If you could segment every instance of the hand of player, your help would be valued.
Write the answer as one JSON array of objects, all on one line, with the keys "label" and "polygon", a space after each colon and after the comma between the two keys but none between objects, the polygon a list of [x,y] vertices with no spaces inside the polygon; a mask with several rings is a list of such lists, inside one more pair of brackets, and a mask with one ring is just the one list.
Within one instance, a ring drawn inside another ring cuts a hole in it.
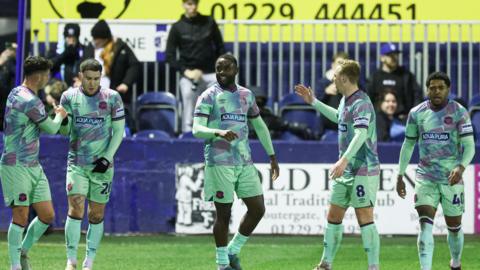
[{"label": "hand of player", "polygon": [[56,114],[60,114],[63,120],[64,119],[65,119],[66,116],[67,118],[67,113],[65,109],[61,105],[57,105],[56,102],[53,102],[53,106],[55,113]]},{"label": "hand of player", "polygon": [[448,178],[448,181],[451,186],[452,186],[458,183],[462,178],[463,173],[465,169],[462,165],[459,165],[453,169],[450,174]]},{"label": "hand of player", "polygon": [[312,104],[315,99],[315,97],[313,93],[313,91],[309,86],[308,88],[305,86],[301,84],[299,84],[295,86],[295,90],[296,94],[303,98],[306,103],[311,104]]},{"label": "hand of player", "polygon": [[275,181],[279,176],[279,166],[277,161],[275,155],[271,155],[273,156],[270,156],[271,175],[272,180]]},{"label": "hand of player", "polygon": [[194,69],[192,75],[193,75],[192,78],[193,81],[197,81],[198,82],[201,78],[203,74],[203,72],[199,69]]},{"label": "hand of player", "polygon": [[73,85],[71,85],[75,88],[80,87],[81,85],[81,81],[78,77],[74,77],[73,80]]},{"label": "hand of player", "polygon": [[336,87],[334,83],[331,84],[325,88],[325,93],[329,95],[337,95],[338,93]]},{"label": "hand of player", "polygon": [[231,141],[238,138],[238,135],[234,132],[230,130],[218,130],[215,134],[215,135],[224,139],[230,142]]},{"label": "hand of player", "polygon": [[398,175],[397,177],[396,190],[398,195],[403,199],[405,198],[406,194],[405,184],[403,180],[403,176],[402,175]]},{"label": "hand of player", "polygon": [[342,176],[346,167],[348,164],[348,160],[344,157],[342,157],[336,162],[330,171],[330,173],[329,175],[331,179],[335,179]]},{"label": "hand of player", "polygon": [[127,92],[129,88],[128,85],[127,85],[123,83],[119,85],[118,85],[116,89],[119,93],[125,93]]},{"label": "hand of player", "polygon": [[110,165],[110,163],[106,158],[102,157],[93,162],[92,164],[95,165],[94,170],[93,168],[92,172],[97,173],[105,173],[108,169]]},{"label": "hand of player", "polygon": [[185,70],[183,75],[187,78],[191,80],[193,80],[195,75],[195,74],[194,70],[188,69]]}]

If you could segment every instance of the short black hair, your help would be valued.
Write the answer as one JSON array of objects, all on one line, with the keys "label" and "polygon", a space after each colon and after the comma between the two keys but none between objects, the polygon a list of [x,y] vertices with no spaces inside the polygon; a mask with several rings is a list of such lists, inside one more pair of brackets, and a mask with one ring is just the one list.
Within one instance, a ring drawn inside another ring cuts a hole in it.
[{"label": "short black hair", "polygon": [[52,62],[49,60],[40,56],[30,56],[25,59],[24,64],[23,70],[24,72],[24,76],[29,76],[35,73],[45,71],[49,71],[53,66]]},{"label": "short black hair", "polygon": [[228,53],[224,54],[220,56],[219,56],[217,60],[221,58],[225,59],[229,61],[235,65],[237,68],[238,66],[238,64],[237,59],[231,54]]},{"label": "short black hair", "polygon": [[426,87],[428,88],[432,80],[443,80],[448,87],[450,87],[451,83],[450,79],[447,74],[446,74],[443,72],[432,72],[427,78],[426,83]]},{"label": "short black hair", "polygon": [[92,71],[97,71],[102,72],[102,65],[96,60],[92,58],[91,58],[84,60],[80,65],[80,70],[82,73],[89,70]]},{"label": "short black hair", "polygon": [[182,0],[183,4],[184,3],[188,1],[191,1],[195,3],[197,5],[198,5],[200,0]]}]

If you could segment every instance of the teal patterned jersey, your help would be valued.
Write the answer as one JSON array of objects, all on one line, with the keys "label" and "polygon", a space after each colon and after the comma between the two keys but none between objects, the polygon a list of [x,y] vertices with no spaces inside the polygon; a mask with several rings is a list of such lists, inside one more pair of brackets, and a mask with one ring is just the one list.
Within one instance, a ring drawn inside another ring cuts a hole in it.
[{"label": "teal patterned jersey", "polygon": [[343,97],[338,108],[338,126],[339,134],[338,138],[339,148],[339,157],[343,156],[354,136],[354,128],[363,128],[367,129],[367,139],[358,151],[349,162],[344,172],[345,179],[350,179],[355,176],[375,176],[379,175],[380,171],[379,161],[377,151],[376,116],[374,108],[367,94],[364,91],[358,90],[347,98]]},{"label": "teal patterned jersey", "polygon": [[89,96],[80,88],[72,88],[62,94],[60,103],[65,109],[69,116],[70,134],[70,138],[68,158],[68,164],[72,164],[80,166],[90,165],[97,159],[104,156],[104,154],[112,137],[112,121],[120,120],[125,118],[123,103],[119,93],[110,89],[102,88],[93,95]]},{"label": "teal patterned jersey", "polygon": [[425,101],[412,109],[409,114],[406,129],[406,138],[418,140],[420,159],[417,171],[417,179],[432,181],[438,183],[447,184],[449,174],[457,165],[461,164],[462,152],[460,141],[461,137],[466,136],[473,136],[473,128],[467,110],[455,101],[449,100],[446,106],[440,110],[436,111],[431,107],[430,101]]},{"label": "teal patterned jersey", "polygon": [[250,90],[237,85],[234,91],[224,90],[216,83],[201,94],[197,101],[195,112],[195,117],[208,117],[208,122],[207,126],[214,129],[231,130],[237,134],[238,138],[230,142],[219,137],[214,138],[206,141],[204,153],[205,159],[207,165],[237,165],[252,164],[251,153],[248,140],[248,118],[254,118],[259,116],[259,109],[255,101],[255,97]]},{"label": "teal patterned jersey", "polygon": [[4,147],[1,159],[2,165],[18,165],[30,167],[39,165],[39,141],[40,129],[38,124],[47,119],[48,115],[43,104],[36,94],[29,89],[23,86],[18,86],[11,91],[7,100],[4,118]]}]

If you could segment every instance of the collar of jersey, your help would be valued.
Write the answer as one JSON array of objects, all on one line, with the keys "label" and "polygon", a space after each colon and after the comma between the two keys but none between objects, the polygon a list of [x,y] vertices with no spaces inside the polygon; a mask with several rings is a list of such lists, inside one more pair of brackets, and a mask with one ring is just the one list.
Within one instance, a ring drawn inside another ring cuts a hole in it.
[{"label": "collar of jersey", "polygon": [[91,94],[89,94],[85,91],[84,90],[82,86],[79,87],[81,92],[85,95],[89,97],[92,97],[96,95],[100,92],[101,88],[101,86],[99,86],[97,91],[95,93]]},{"label": "collar of jersey", "polygon": [[346,97],[345,102],[349,101],[351,97],[352,97],[361,91],[359,90],[361,89],[357,89],[357,90],[353,92],[350,96]]},{"label": "collar of jersey", "polygon": [[32,94],[36,96],[35,92],[26,86],[25,87],[23,84],[19,86],[22,87],[25,89],[26,89]]},{"label": "collar of jersey", "polygon": [[437,112],[441,111],[447,107],[450,102],[450,98],[449,100],[448,98],[446,104],[442,107],[438,109],[434,108],[430,101],[431,100],[427,100],[428,108],[435,112]]},{"label": "collar of jersey", "polygon": [[224,89],[223,86],[222,88],[218,82],[217,81],[216,85],[218,88],[219,89],[225,92],[234,93],[238,90],[238,86],[239,85],[235,84],[235,89]]}]

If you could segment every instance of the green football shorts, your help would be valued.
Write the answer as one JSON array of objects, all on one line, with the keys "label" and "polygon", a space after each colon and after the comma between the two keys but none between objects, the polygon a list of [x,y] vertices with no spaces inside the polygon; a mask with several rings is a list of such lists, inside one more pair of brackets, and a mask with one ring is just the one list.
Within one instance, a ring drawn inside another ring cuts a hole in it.
[{"label": "green football shorts", "polygon": [[343,176],[334,180],[331,193],[330,203],[343,208],[347,208],[351,205],[354,208],[358,208],[373,207],[376,202],[376,196],[380,182],[379,176],[356,176],[348,179]]},{"label": "green football shorts", "polygon": [[92,171],[95,165],[82,166],[72,165],[68,165],[67,169],[66,184],[66,190],[68,196],[79,194],[85,196],[90,201],[105,204],[109,201],[110,193],[111,193],[113,176],[114,172],[113,167],[108,169],[105,173],[93,173]]},{"label": "green football shorts", "polygon": [[249,165],[229,166],[205,166],[204,200],[222,203],[232,203],[234,200],[234,194],[235,192],[238,198],[246,198],[258,196],[263,194],[262,185],[257,170],[253,164],[247,164]]},{"label": "green football shorts", "polygon": [[464,202],[464,184],[458,184],[451,186],[449,184],[445,184],[435,183],[431,181],[425,180],[421,180],[417,179],[415,186],[415,207],[423,205],[427,205],[436,208],[441,204],[445,216],[451,216],[449,217],[459,216],[463,214],[465,209]]},{"label": "green football shorts", "polygon": [[28,206],[35,203],[46,201],[51,201],[51,194],[48,180],[41,166],[28,167],[17,165],[0,165],[0,173],[2,189],[3,190],[4,202],[7,207],[14,206]]}]

